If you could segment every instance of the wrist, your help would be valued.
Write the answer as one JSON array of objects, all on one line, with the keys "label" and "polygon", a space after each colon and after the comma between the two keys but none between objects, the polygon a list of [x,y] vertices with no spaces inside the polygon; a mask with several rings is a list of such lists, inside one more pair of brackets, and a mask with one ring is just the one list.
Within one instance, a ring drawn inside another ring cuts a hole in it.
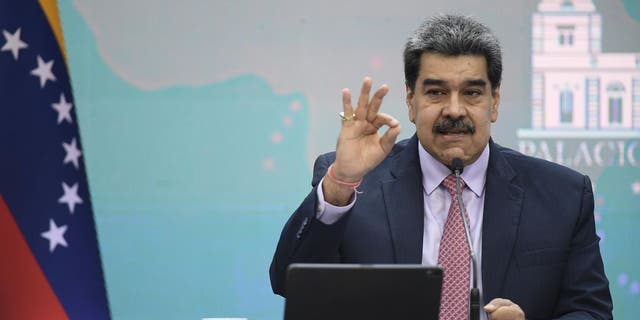
[{"label": "wrist", "polygon": [[335,206],[342,207],[348,205],[351,201],[355,194],[355,189],[346,187],[341,185],[337,183],[333,180],[326,174],[322,182],[321,186],[324,198],[324,201]]},{"label": "wrist", "polygon": [[362,182],[362,178],[357,179],[355,180],[349,179],[345,179],[337,176],[334,170],[334,164],[331,164],[328,169],[327,171],[327,175],[326,175],[331,181],[340,186],[346,188],[357,191],[356,189],[360,186]]}]

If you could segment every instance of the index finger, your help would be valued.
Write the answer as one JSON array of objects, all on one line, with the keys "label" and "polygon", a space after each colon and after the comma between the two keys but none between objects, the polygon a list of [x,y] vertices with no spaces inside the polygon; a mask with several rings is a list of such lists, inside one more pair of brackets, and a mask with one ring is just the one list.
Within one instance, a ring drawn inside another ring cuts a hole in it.
[{"label": "index finger", "polygon": [[351,93],[349,89],[348,88],[344,88],[342,89],[342,93],[343,111],[345,116],[350,116],[354,113],[353,111],[351,99]]}]

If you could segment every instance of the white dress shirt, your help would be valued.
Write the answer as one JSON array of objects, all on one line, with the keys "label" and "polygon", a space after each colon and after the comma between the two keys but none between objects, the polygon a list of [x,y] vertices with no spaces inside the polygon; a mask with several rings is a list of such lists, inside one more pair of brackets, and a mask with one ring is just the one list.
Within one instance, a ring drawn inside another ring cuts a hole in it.
[{"label": "white dress shirt", "polygon": [[[451,195],[441,183],[452,171],[433,157],[418,143],[420,163],[423,174],[424,222],[422,265],[438,265],[438,259],[440,242],[451,203]],[[466,185],[462,192],[462,198],[469,217],[471,238],[477,261],[477,282],[481,298],[480,305],[483,306],[481,262],[482,258],[482,226],[486,175],[489,157],[489,147],[488,144],[475,162],[464,167],[461,177]],[[486,319],[486,313],[481,311],[480,319]],[[473,273],[469,279],[473,282]]]},{"label": "white dress shirt", "polygon": [[[451,196],[441,182],[450,174],[451,170],[428,153],[420,143],[418,143],[419,158],[423,177],[424,221],[422,260],[422,265],[437,265],[438,259],[440,242],[451,202]],[[482,296],[482,275],[481,271],[482,251],[482,228],[486,175],[489,158],[489,147],[488,144],[475,162],[464,167],[461,177],[466,185],[462,192],[462,196],[470,221],[470,230],[472,242],[477,258],[477,281],[481,296],[481,306],[485,305]],[[352,208],[357,198],[357,192],[352,201],[347,206],[341,207],[335,206],[325,201],[322,189],[322,180],[317,187],[318,205],[315,217],[325,224],[333,224]],[[480,311],[480,319],[487,320],[486,312]]]}]

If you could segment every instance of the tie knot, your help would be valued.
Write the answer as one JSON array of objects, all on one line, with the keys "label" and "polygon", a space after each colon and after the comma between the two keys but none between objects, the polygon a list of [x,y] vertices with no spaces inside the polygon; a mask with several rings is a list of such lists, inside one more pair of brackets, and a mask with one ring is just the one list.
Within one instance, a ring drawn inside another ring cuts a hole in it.
[{"label": "tie knot", "polygon": [[[455,197],[456,193],[456,176],[453,174],[451,174],[445,178],[442,183],[443,185],[452,196],[453,197]],[[461,177],[460,182],[460,187],[462,190],[465,186],[465,183],[463,179]]]}]

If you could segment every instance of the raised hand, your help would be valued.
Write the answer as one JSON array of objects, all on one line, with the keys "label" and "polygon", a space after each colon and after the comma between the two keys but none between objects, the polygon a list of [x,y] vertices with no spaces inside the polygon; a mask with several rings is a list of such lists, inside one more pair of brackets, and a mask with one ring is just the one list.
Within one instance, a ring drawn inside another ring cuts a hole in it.
[{"label": "raised hand", "polygon": [[[346,88],[342,91],[343,104],[342,125],[336,149],[336,159],[332,167],[333,177],[325,179],[323,183],[323,191],[327,202],[337,205],[343,205],[347,203],[355,190],[335,181],[354,182],[359,181],[385,158],[392,148],[400,132],[400,125],[398,121],[389,115],[379,112],[383,99],[388,91],[388,85],[382,85],[371,97],[370,93],[372,85],[371,79],[367,77],[363,81],[356,108],[353,109],[350,90]],[[387,132],[379,136],[378,130],[384,125],[388,126]]]}]

